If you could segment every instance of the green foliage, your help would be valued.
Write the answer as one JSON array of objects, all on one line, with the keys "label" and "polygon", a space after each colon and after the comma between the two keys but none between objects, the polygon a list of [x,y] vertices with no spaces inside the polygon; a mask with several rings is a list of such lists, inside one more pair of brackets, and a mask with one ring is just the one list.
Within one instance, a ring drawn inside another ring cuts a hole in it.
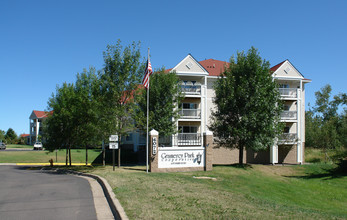
[{"label": "green foliage", "polygon": [[7,144],[13,144],[17,142],[18,138],[17,134],[15,132],[12,128],[9,128],[6,133],[4,137]]},{"label": "green foliage", "polygon": [[116,46],[108,46],[106,51],[104,53],[104,58],[105,66],[103,70],[99,75],[100,81],[99,99],[97,103],[99,111],[98,113],[99,119],[98,123],[99,129],[99,135],[103,140],[107,139],[112,134],[117,134],[121,136],[128,135],[126,134],[134,128],[133,120],[129,117],[133,112],[136,107],[134,100],[134,96],[136,96],[138,84],[140,83],[144,72],[144,63],[140,61],[140,55],[139,44],[134,43],[130,46],[123,48],[119,40]]},{"label": "green foliage", "polygon": [[[180,109],[176,106],[181,106],[181,102],[183,99],[183,93],[181,92],[181,88],[178,82],[180,80],[175,73],[165,73],[164,69],[163,69],[153,74],[150,79],[149,100],[149,130],[156,129],[161,135],[168,136],[177,133],[177,129],[176,124],[178,118],[180,117],[179,112]],[[139,107],[135,113],[134,117],[138,128],[143,131],[146,131],[147,119],[147,94],[148,90],[144,88],[140,90],[140,95],[137,100],[138,105]]]},{"label": "green foliage", "polygon": [[74,118],[75,123],[74,123],[77,128],[77,140],[75,146],[80,147],[94,145],[97,143],[96,135],[98,114],[97,110],[98,90],[99,82],[94,68],[90,68],[88,72],[85,68],[82,73],[77,75],[77,79],[75,85],[76,100],[73,104],[75,105],[78,110],[75,114]]},{"label": "green foliage", "polygon": [[[63,147],[71,150],[71,146],[82,148],[84,146],[86,148],[100,144],[102,140],[108,139],[111,134],[125,135],[130,131],[133,126],[132,120],[129,116],[135,107],[134,101],[135,89],[139,83],[140,79],[143,74],[144,66],[140,61],[140,54],[137,43],[123,49],[119,40],[116,46],[108,46],[104,55],[105,67],[97,75],[95,68],[84,69],[82,73],[77,74],[77,78],[75,83],[64,83],[61,87],[57,87],[56,94],[53,94],[48,103],[48,109],[54,112],[45,122],[45,133],[47,140],[46,148],[51,150]],[[71,162],[71,154],[69,150],[70,164]],[[86,155],[86,161],[88,156]]]},{"label": "green foliage", "polygon": [[231,148],[236,147],[240,149],[239,161],[242,165],[243,151],[244,147],[258,151],[267,148],[273,144],[275,139],[281,132],[281,127],[279,123],[281,108],[280,97],[276,84],[273,80],[269,70],[270,65],[268,61],[262,60],[254,46],[247,53],[241,52],[237,53],[237,61],[232,57],[230,60],[230,65],[217,81],[215,85],[215,89],[216,97],[214,101],[217,108],[212,113],[212,123],[210,128],[218,138],[218,143],[222,146]]},{"label": "green foliage", "polygon": [[1,130],[0,131],[0,142],[3,141],[4,143],[5,139],[5,131]]},{"label": "green foliage", "polygon": [[306,146],[308,147],[319,148],[324,150],[327,161],[328,155],[328,151],[332,150],[342,152],[338,154],[343,156],[343,151],[346,151],[347,147],[347,109],[340,113],[338,113],[339,107],[346,105],[346,93],[341,93],[334,96],[331,101],[331,86],[328,84],[319,91],[315,92],[316,100],[315,107],[314,105],[313,110],[306,111],[306,116],[305,120],[306,126]]},{"label": "green foliage", "polygon": [[52,96],[49,100],[48,105],[49,110],[55,111],[44,121],[45,125],[45,133],[47,140],[46,148],[51,150],[63,147],[67,147],[73,145],[75,142],[76,128],[74,124],[75,119],[73,114],[78,111],[73,103],[74,103],[76,98],[76,94],[74,89],[74,85],[69,83],[63,83],[62,87],[57,87],[56,94],[52,94]]}]

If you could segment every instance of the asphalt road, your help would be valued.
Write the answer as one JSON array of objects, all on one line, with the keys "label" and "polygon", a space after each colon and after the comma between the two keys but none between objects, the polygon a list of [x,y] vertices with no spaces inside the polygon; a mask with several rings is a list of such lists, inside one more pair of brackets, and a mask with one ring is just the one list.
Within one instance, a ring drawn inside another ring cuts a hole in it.
[{"label": "asphalt road", "polygon": [[36,168],[31,168],[19,166],[0,166],[0,220],[8,220],[19,219],[32,220],[44,219],[55,220],[79,220],[96,219],[96,213],[91,189],[88,180],[71,175],[59,174],[53,171],[43,170]]}]

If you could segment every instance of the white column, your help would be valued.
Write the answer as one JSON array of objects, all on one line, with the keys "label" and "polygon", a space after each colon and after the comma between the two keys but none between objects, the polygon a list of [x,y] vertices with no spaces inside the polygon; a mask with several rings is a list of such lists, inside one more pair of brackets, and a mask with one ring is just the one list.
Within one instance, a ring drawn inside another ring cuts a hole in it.
[{"label": "white column", "polygon": [[29,117],[29,133],[30,137],[29,135],[30,141],[30,146],[32,143],[32,131],[31,120]]},{"label": "white column", "polygon": [[275,145],[271,146],[270,151],[270,163],[274,164],[277,163],[278,163],[278,149],[277,140]]},{"label": "white column", "polygon": [[36,119],[36,141],[35,139],[36,143],[38,141],[39,129],[39,125],[40,127],[38,119]]},{"label": "white column", "polygon": [[208,109],[207,104],[207,76],[205,76],[204,81],[205,81],[204,84],[205,84],[204,87],[204,93],[205,101],[204,99],[205,104],[204,109],[205,113],[204,111],[204,117],[205,125],[204,132],[208,131],[207,124],[208,119],[207,118],[207,107]]},{"label": "white column", "polygon": [[300,80],[300,89],[298,89],[297,109],[297,138],[298,136],[297,145],[297,163],[302,163],[302,142],[301,125],[302,122],[301,117],[302,117],[301,112],[301,97],[302,93],[301,86],[302,84]]}]

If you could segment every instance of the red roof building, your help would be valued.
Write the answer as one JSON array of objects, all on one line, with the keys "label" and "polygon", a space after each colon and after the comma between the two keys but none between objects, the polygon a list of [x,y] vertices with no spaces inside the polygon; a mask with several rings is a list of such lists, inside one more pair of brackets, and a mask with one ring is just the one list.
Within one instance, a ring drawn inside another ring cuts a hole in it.
[{"label": "red roof building", "polygon": [[200,61],[199,63],[209,72],[209,76],[219,76],[229,65],[229,63],[224,61],[216,60],[212,59],[208,59],[206,60]]}]

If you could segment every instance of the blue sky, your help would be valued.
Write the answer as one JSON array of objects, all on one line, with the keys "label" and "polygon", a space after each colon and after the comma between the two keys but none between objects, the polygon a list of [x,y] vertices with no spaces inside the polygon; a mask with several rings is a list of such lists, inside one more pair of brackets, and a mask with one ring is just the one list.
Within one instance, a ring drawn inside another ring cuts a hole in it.
[{"label": "blue sky", "polygon": [[272,66],[288,58],[304,76],[313,81],[306,88],[306,103],[314,104],[314,92],[328,83],[332,85],[333,93],[346,92],[347,74],[346,64],[347,56],[347,1],[258,1],[254,0],[238,1],[180,1],[118,1],[64,0],[54,1],[0,0],[0,130],[6,130],[12,127],[18,135],[29,132],[29,116],[33,110],[47,110],[47,101],[57,86],[65,82],[74,82],[76,74],[91,65],[99,69],[103,67],[102,53],[108,44],[114,44],[120,38],[125,46],[134,41],[141,41],[142,56],[146,56],[148,47],[150,47],[152,66],[172,68],[190,52],[198,61],[211,58],[226,61],[238,51],[247,50],[252,46],[258,48],[261,56],[270,62]]}]

